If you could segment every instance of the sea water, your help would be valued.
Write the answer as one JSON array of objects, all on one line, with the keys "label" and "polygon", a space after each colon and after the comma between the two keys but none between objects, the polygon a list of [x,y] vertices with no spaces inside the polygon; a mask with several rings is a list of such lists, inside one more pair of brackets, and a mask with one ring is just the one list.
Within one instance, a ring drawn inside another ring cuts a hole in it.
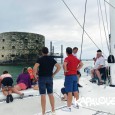
[{"label": "sea water", "polygon": [[[3,72],[4,71],[6,70],[13,76],[14,84],[16,83],[16,80],[20,73],[22,73],[22,69],[25,67],[31,67],[29,66],[25,65],[27,66],[21,65],[17,65],[15,66],[0,66],[0,76]],[[83,74],[87,75],[86,74],[85,72],[84,74],[84,68],[88,66],[92,66],[93,65],[93,61],[83,61],[84,66],[83,67],[80,71],[83,77],[85,75]],[[55,79],[63,79],[64,77],[64,73],[63,69],[62,64],[60,64],[61,66],[61,71],[60,69],[59,74],[58,72],[54,78]],[[31,65],[32,68],[34,65]],[[55,69],[55,68],[54,67],[54,69]]]}]

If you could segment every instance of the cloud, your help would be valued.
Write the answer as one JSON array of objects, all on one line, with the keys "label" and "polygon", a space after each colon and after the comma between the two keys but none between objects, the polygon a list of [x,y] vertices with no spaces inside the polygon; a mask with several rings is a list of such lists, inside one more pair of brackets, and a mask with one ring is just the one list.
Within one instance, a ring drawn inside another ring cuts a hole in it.
[{"label": "cloud", "polygon": [[[82,31],[83,31],[75,20],[70,13],[61,0],[0,0],[1,1],[0,8],[0,15],[1,13],[0,20],[0,32],[14,31],[18,31],[31,32],[41,34],[45,36],[46,38],[46,46],[50,47],[49,46],[49,41],[53,41],[55,48],[56,52],[58,52],[60,48],[60,45],[63,44],[64,46],[64,51],[67,46],[75,47],[73,46],[78,46],[80,50],[80,48],[82,36]],[[86,23],[85,28],[99,47],[101,47],[98,23],[97,5],[96,1],[90,0],[89,0],[87,4],[88,6],[87,5]],[[83,24],[84,9],[85,1],[86,0],[65,0],[65,1],[71,9],[74,14],[81,24]],[[92,50],[98,50],[86,35],[84,35],[83,58],[92,58],[94,54]],[[86,51],[90,55],[85,55],[87,54]],[[105,43],[105,40],[103,40],[103,43]],[[106,48],[104,48],[105,50],[106,52]]]}]

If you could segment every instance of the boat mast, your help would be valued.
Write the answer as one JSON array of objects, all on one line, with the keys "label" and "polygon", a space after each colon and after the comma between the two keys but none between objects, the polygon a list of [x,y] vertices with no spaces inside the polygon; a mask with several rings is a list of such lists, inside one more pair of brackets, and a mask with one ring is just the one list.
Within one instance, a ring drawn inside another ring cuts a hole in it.
[{"label": "boat mast", "polygon": [[[115,9],[114,8],[110,6],[110,49],[111,47],[110,51],[112,52],[110,52],[112,56],[113,55],[115,58]],[[111,81],[111,85],[115,85],[115,62],[114,62],[110,64],[110,69]],[[110,0],[110,5],[111,3],[114,7],[115,5],[115,0]]]}]

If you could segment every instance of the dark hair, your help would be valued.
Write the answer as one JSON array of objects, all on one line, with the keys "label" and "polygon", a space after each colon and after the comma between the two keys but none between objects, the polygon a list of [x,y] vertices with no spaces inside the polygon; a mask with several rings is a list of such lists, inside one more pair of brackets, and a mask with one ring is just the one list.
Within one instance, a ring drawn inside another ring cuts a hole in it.
[{"label": "dark hair", "polygon": [[9,72],[7,71],[3,71],[3,74],[7,74]]},{"label": "dark hair", "polygon": [[67,47],[66,49],[66,53],[71,54],[72,54],[72,48],[71,47]]},{"label": "dark hair", "polygon": [[98,52],[103,52],[100,50],[100,49],[96,51]]},{"label": "dark hair", "polygon": [[28,73],[27,67],[24,67],[22,71],[22,73]]},{"label": "dark hair", "polygon": [[49,53],[47,52],[49,52],[47,47],[43,47],[42,49],[42,53],[47,54]]},{"label": "dark hair", "polygon": [[73,50],[78,50],[78,48],[76,47],[74,47]]}]

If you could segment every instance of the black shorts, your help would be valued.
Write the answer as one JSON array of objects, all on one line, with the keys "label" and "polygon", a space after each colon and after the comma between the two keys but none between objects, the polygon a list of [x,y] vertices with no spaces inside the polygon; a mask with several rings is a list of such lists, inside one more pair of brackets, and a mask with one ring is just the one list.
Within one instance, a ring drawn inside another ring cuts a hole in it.
[{"label": "black shorts", "polygon": [[81,78],[81,74],[80,71],[77,71],[77,76],[78,74]]},{"label": "black shorts", "polygon": [[3,79],[1,83],[2,83],[3,87],[7,86],[11,86],[12,88],[13,84],[13,79],[9,77],[7,77]]}]

